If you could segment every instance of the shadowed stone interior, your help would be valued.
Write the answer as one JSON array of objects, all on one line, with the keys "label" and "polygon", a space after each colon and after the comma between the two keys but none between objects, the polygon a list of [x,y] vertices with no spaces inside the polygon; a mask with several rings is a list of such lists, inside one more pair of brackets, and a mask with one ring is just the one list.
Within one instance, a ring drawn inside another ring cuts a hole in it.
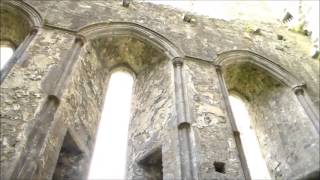
[{"label": "shadowed stone interior", "polygon": [[157,49],[153,47],[148,43],[146,43],[134,37],[127,36],[123,36],[117,37],[115,36],[111,37],[100,38],[92,41],[92,47],[95,51],[99,60],[101,60],[103,65],[104,65],[108,68],[119,66],[126,64],[127,66],[131,67],[134,72],[138,72],[166,58],[164,54]]},{"label": "shadowed stone interior", "polygon": [[243,96],[249,101],[254,99],[255,96],[258,96],[265,90],[281,86],[281,82],[277,80],[272,77],[266,72],[263,70],[258,68],[254,65],[250,63],[239,63],[241,64],[231,65],[226,67],[224,71],[223,70],[226,83],[228,87],[229,91],[233,91],[238,92]]},{"label": "shadowed stone interior", "polygon": [[65,137],[60,151],[59,156],[55,170],[55,171],[52,178],[54,180],[68,180],[79,179],[83,179],[81,172],[81,167],[82,153],[80,149],[78,147],[69,133],[67,133]]},{"label": "shadowed stone interior", "polygon": [[145,171],[146,176],[147,180],[161,180],[163,179],[162,154],[161,148],[158,148],[158,149],[151,153],[146,157],[143,159],[139,161],[139,164]]},{"label": "shadowed stone interior", "polygon": [[1,41],[8,41],[12,42],[15,46],[16,49],[19,45],[25,38],[31,30],[30,24],[28,18],[23,14],[19,10],[19,9],[12,7],[8,5],[1,4],[0,9],[0,18],[1,22],[0,33],[1,33],[0,38]]}]

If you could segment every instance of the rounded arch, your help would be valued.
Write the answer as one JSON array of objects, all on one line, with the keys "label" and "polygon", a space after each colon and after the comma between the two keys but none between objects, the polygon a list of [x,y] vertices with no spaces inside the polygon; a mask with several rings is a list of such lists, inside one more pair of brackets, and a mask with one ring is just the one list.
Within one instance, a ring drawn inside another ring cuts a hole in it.
[{"label": "rounded arch", "polygon": [[118,64],[114,66],[109,69],[110,72],[108,73],[112,74],[118,72],[123,72],[127,73],[132,76],[133,80],[137,79],[136,78],[137,74],[129,64],[125,63],[120,63],[122,64]]},{"label": "rounded arch", "polygon": [[292,88],[304,85],[305,83],[299,80],[284,68],[265,57],[256,53],[246,50],[234,50],[225,52],[219,54],[216,60],[214,61],[215,65],[222,66],[220,67],[225,67],[231,64],[233,64],[241,62],[248,62],[253,64],[265,70],[271,74],[274,77],[282,82],[288,86]]},{"label": "rounded arch", "polygon": [[142,41],[147,42],[151,44],[155,47],[159,49],[167,55],[171,59],[178,57],[183,57],[184,55],[183,51],[179,48],[172,42],[160,34],[139,24],[128,22],[113,22],[109,23],[101,23],[89,25],[78,30],[78,34],[84,36],[87,40],[91,40],[105,36],[125,36],[130,35],[135,37]]}]

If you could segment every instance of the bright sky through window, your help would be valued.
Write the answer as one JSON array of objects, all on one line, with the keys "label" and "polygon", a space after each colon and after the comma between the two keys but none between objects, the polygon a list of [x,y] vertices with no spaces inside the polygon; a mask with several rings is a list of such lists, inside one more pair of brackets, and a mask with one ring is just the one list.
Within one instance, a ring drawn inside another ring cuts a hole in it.
[{"label": "bright sky through window", "polygon": [[111,76],[102,114],[98,129],[96,142],[90,168],[88,179],[92,180],[95,179],[124,179],[126,167],[127,137],[130,114],[131,97],[132,93],[133,79],[130,74],[123,72],[115,72]]},{"label": "bright sky through window", "polygon": [[0,63],[1,65],[0,70],[3,69],[3,68],[8,61],[11,57],[13,53],[13,49],[10,47],[4,46],[0,46],[0,57],[1,63]]},{"label": "bright sky through window", "polygon": [[254,131],[251,127],[250,123],[250,119],[247,108],[246,107],[243,101],[238,98],[233,96],[229,96],[229,98],[233,114],[235,118],[236,124],[240,132],[240,136],[244,150],[248,166],[250,172],[251,178],[255,180],[262,179],[264,180],[271,179],[270,175],[267,168],[266,164],[262,156],[257,138]]}]

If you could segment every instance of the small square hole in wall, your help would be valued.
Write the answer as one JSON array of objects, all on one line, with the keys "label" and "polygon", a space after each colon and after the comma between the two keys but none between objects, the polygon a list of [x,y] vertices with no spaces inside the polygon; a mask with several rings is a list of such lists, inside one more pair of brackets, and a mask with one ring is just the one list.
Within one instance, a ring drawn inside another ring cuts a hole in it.
[{"label": "small square hole in wall", "polygon": [[225,171],[225,163],[223,162],[214,162],[214,165],[216,172],[223,173],[224,175]]},{"label": "small square hole in wall", "polygon": [[137,163],[144,169],[145,175],[147,180],[161,180],[163,179],[163,175],[162,158],[162,151],[160,147],[149,154]]}]

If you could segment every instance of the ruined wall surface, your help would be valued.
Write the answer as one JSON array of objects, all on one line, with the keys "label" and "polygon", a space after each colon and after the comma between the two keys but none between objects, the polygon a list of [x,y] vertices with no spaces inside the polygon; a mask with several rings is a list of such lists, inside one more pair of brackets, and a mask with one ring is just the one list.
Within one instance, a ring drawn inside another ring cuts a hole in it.
[{"label": "ruined wall surface", "polygon": [[249,104],[250,113],[253,123],[261,148],[261,150],[272,175],[276,179],[293,179],[299,177],[301,177],[309,172],[319,168],[319,143],[319,138],[310,121],[303,110],[299,105],[299,103],[293,93],[285,87],[280,86],[265,90]]},{"label": "ruined wall surface", "polygon": [[[191,131],[193,154],[199,169],[199,179],[209,179],[213,177],[230,178],[242,178],[243,174],[230,124],[217,75],[213,63],[220,53],[236,49],[250,50],[266,57],[288,70],[307,85],[306,89],[315,105],[319,105],[319,63],[310,58],[304,47],[311,44],[307,37],[289,32],[280,25],[256,22],[225,21],[196,16],[196,22],[188,23],[183,21],[184,12],[146,3],[131,3],[128,8],[123,7],[121,1],[46,1],[24,0],[40,13],[45,22],[27,49],[25,63],[15,65],[1,85],[1,169],[10,169],[0,175],[5,176],[13,171],[11,165],[16,163],[22,151],[33,139],[27,139],[27,134],[45,133],[36,149],[29,151],[38,152],[35,164],[36,179],[50,179],[54,171],[66,133],[70,133],[82,153],[78,172],[82,171],[84,179],[87,172],[104,99],[110,74],[109,68],[123,64],[129,65],[137,73],[134,88],[131,122],[129,130],[128,151],[128,177],[145,177],[145,171],[137,163],[155,149],[161,148],[163,173],[164,179],[177,179],[181,176],[177,122],[176,98],[172,60],[164,56],[169,52],[163,52],[149,44],[130,37],[134,35],[129,33],[126,37],[99,39],[85,41],[68,77],[64,77],[67,85],[62,96],[57,98],[59,103],[51,121],[38,127],[42,120],[38,116],[49,98],[41,85],[52,68],[73,60],[69,57],[75,43],[76,32],[83,27],[97,23],[111,25],[116,22],[122,22],[139,24],[158,33],[174,43],[176,47],[182,51],[181,56],[185,61],[182,69],[187,93],[188,107],[191,113]],[[304,138],[288,140],[288,150],[294,155],[281,160],[291,165],[300,160],[295,169],[289,169],[299,174],[311,166],[305,164],[309,162],[313,164],[318,162],[315,150],[319,149],[316,139],[319,135],[311,133],[312,128],[299,104],[284,96],[288,90],[279,89],[276,93],[256,99],[255,103],[266,105],[255,112],[263,112],[264,118],[279,115],[282,126],[292,132],[292,137],[302,136]],[[223,175],[215,171],[214,161],[224,162],[226,171]],[[253,33],[249,28],[253,24],[261,28],[261,33]],[[271,111],[278,112],[277,103],[282,105],[288,103],[279,114]],[[286,40],[277,40],[277,34],[283,35]],[[261,128],[272,134],[273,128]],[[265,121],[261,121],[261,126],[270,126]],[[287,117],[286,112],[297,112]],[[298,129],[305,126],[306,132]],[[158,39],[152,36],[148,39]],[[290,124],[292,119],[295,124]],[[27,157],[28,152],[23,155]]]},{"label": "ruined wall surface", "polygon": [[173,70],[171,61],[165,60],[153,65],[138,73],[135,80],[132,101],[132,105],[131,120],[129,128],[128,141],[128,179],[144,178],[143,174],[145,173],[142,168],[138,166],[137,161],[142,160],[154,150],[160,147],[162,150],[163,162],[168,163],[162,166],[167,168],[163,170],[169,180],[171,178],[177,177],[169,163],[175,164],[176,159],[175,152],[175,148],[171,141],[175,141],[174,133],[172,133],[168,127],[170,122],[174,121],[174,113],[173,92],[174,94],[172,72]]},{"label": "ruined wall surface", "polygon": [[1,34],[0,39],[2,41],[9,40],[14,44],[12,45],[17,46],[12,48],[17,48],[20,43],[21,43],[28,34],[31,29],[30,25],[27,18],[25,16],[22,12],[20,12],[13,7],[12,6],[4,5],[1,4],[0,9],[0,18],[1,22],[0,33]]},{"label": "ruined wall surface", "polygon": [[[72,139],[77,143],[80,153],[71,156],[80,161],[73,166],[82,166],[77,171],[70,175],[70,178],[77,178],[77,173],[81,175],[84,180],[87,175],[91,156],[99,123],[103,105],[104,98],[107,86],[106,85],[107,79],[109,78],[107,69],[104,67],[98,59],[94,50],[89,46],[83,48],[75,65],[72,74],[69,78],[69,82],[56,113],[53,128],[49,130],[42,161],[46,164],[38,171],[42,173],[38,175],[38,179],[51,179],[55,171],[56,164],[59,156],[60,150],[67,132],[70,134]],[[69,166],[61,167],[62,171],[68,171]]]},{"label": "ruined wall surface", "polygon": [[[189,60],[185,62],[185,74],[186,78],[185,78],[188,85],[188,93],[190,108],[192,112],[193,118],[192,126],[195,132],[197,147],[197,157],[199,162],[200,174],[200,179],[209,179],[212,177],[244,178],[239,159],[234,139],[229,120],[227,116],[225,106],[215,68],[213,65],[207,62],[200,62],[193,60]],[[214,162],[220,162],[225,163],[225,174],[216,172],[214,165]]]},{"label": "ruined wall surface", "polygon": [[[241,97],[248,107],[251,120],[252,127],[255,131],[265,160],[266,160],[271,176],[276,179],[294,179],[300,177],[305,173],[319,168],[319,154],[315,152],[319,151],[319,138],[311,122],[291,89],[269,75],[265,71],[246,63],[235,65],[231,65],[225,69],[224,75],[228,89],[232,93]],[[313,154],[312,157],[308,155]]]},{"label": "ruined wall surface", "polygon": [[[127,8],[121,6],[122,1],[69,1],[49,2],[43,3],[39,1],[25,0],[38,10],[47,21],[48,24],[69,29],[76,30],[88,25],[103,22],[107,23],[118,22],[131,22],[140,24],[151,29],[164,36],[174,43],[183,50],[186,55],[202,59],[211,61],[215,59],[219,53],[231,50],[242,49],[251,50],[266,57],[287,69],[291,73],[296,75],[300,79],[306,82],[308,89],[313,101],[319,106],[319,93],[318,89],[319,83],[319,63],[308,56],[308,54],[306,46],[312,46],[310,41],[307,37],[289,31],[279,24],[274,24],[258,22],[242,21],[237,20],[229,21],[220,20],[204,17],[196,17],[196,23],[188,23],[183,21],[184,12],[148,3],[140,3],[134,2]],[[261,33],[256,34],[251,32],[251,26],[255,26],[261,29]],[[277,34],[283,35],[285,40],[277,40]]]},{"label": "ruined wall surface", "polygon": [[7,165],[13,162],[25,144],[27,134],[31,131],[37,111],[39,111],[39,107],[43,102],[46,96],[41,88],[41,82],[49,70],[51,68],[61,60],[71,44],[73,36],[56,30],[41,30],[38,35],[30,45],[26,52],[28,59],[27,63],[23,66],[19,65],[15,66],[5,80],[1,85],[1,135],[2,139],[1,144],[1,165]]}]

